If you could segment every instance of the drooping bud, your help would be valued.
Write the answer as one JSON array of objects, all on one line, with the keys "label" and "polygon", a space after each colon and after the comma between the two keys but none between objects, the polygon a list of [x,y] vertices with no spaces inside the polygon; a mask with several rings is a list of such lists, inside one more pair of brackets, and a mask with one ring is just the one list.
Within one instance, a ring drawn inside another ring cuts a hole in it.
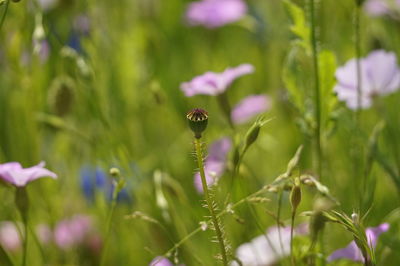
[{"label": "drooping bud", "polygon": [[64,116],[68,114],[71,110],[73,105],[74,99],[75,86],[74,82],[71,78],[67,77],[57,77],[52,83],[49,90],[48,102],[55,114],[59,116]]},{"label": "drooping bud", "polygon": [[266,123],[270,121],[271,120],[263,120],[263,118],[259,117],[248,131],[247,131],[245,139],[245,148],[243,149],[247,150],[249,146],[250,146],[257,140],[261,127],[265,125]]},{"label": "drooping bud", "polygon": [[292,206],[292,210],[296,210],[301,201],[301,199],[302,195],[300,185],[298,180],[296,177],[295,184],[292,189],[290,195],[290,202]]},{"label": "drooping bud", "polygon": [[199,108],[195,108],[187,113],[187,115],[188,123],[190,128],[193,132],[195,136],[195,138],[200,139],[202,134],[207,127],[208,121],[208,113],[204,110]]}]

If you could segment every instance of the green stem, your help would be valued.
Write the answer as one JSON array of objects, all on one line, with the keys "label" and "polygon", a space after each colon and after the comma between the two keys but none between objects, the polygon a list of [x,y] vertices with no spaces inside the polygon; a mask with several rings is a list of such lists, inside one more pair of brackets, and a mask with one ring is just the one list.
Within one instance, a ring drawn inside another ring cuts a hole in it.
[{"label": "green stem", "polygon": [[7,14],[10,0],[6,0],[5,7],[3,14],[0,21],[0,31],[4,23],[6,15]]},{"label": "green stem", "polygon": [[27,265],[27,256],[28,238],[29,233],[28,228],[28,217],[26,216],[23,220],[25,236],[24,239],[23,247],[24,251],[23,254],[23,258],[22,265],[25,266]]},{"label": "green stem", "polygon": [[228,265],[228,261],[226,251],[225,245],[221,229],[219,226],[218,219],[215,212],[213,203],[209,194],[208,188],[205,175],[204,169],[202,152],[200,139],[196,138],[195,139],[195,146],[197,158],[198,166],[201,178],[203,190],[207,205],[208,208],[211,216],[212,223],[213,223],[217,238],[220,246],[223,264],[224,265]]},{"label": "green stem", "polygon": [[116,192],[117,188],[117,186],[115,186],[112,197],[111,207],[107,218],[106,229],[107,230],[106,233],[105,238],[104,245],[101,257],[100,265],[105,265],[105,260],[108,247],[108,243],[110,238],[111,227],[112,223],[112,219],[115,209],[115,205],[116,207],[118,193]]},{"label": "green stem", "polygon": [[321,164],[322,155],[321,144],[321,118],[320,95],[320,82],[319,71],[318,52],[316,31],[315,12],[315,0],[309,0],[310,2],[311,37],[312,55],[313,64],[314,72],[314,95],[315,115],[316,125],[314,134],[315,148],[315,167],[321,181],[322,180],[321,169],[322,169]]},{"label": "green stem", "polygon": [[[174,246],[164,253],[163,257],[169,257],[172,253],[172,252],[178,248],[188,240],[198,233],[202,231],[202,226],[199,226],[194,230],[179,241]],[[266,186],[261,189],[243,198],[232,205],[230,209],[233,209],[247,201],[251,198],[252,198],[266,191],[267,187],[268,186]],[[229,211],[228,209],[224,209],[224,210],[217,214],[217,218],[219,218],[228,213]],[[205,222],[208,224],[212,223],[212,218]]]},{"label": "green stem", "polygon": [[361,106],[362,93],[362,89],[361,68],[360,60],[361,56],[361,44],[360,23],[360,6],[356,4],[354,19],[355,44],[356,60],[356,69],[357,91],[357,115],[356,117],[358,121],[358,116],[359,110]]},{"label": "green stem", "polygon": [[296,265],[295,262],[295,260],[293,252],[293,238],[294,228],[294,224],[296,212],[295,208],[294,210],[292,210],[291,222],[290,241],[290,247],[291,261],[293,266]]}]

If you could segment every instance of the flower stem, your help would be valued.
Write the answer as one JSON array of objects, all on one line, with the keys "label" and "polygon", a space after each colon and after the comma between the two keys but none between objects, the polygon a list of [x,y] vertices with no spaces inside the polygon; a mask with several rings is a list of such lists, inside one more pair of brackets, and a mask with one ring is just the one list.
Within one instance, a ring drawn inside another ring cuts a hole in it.
[{"label": "flower stem", "polygon": [[27,256],[28,238],[29,233],[28,228],[28,218],[26,214],[26,217],[23,219],[24,229],[25,234],[23,246],[24,248],[23,254],[23,258],[22,265],[25,266],[27,265]]},{"label": "flower stem", "polygon": [[215,230],[218,241],[220,246],[223,265],[228,265],[227,255],[226,253],[226,249],[222,233],[222,231],[219,225],[218,218],[217,218],[213,203],[209,194],[208,188],[205,175],[203,162],[203,158],[200,139],[196,138],[195,139],[195,147],[198,165],[199,170],[201,178],[203,190],[207,205],[208,208],[210,213],[212,222]]},{"label": "flower stem", "polygon": [[360,62],[361,54],[361,44],[360,23],[360,6],[356,5],[354,17],[354,26],[355,42],[356,64],[356,69],[357,91],[357,107],[356,118],[358,121],[358,115],[362,102],[361,104],[362,94],[362,89],[361,70],[361,66]]},{"label": "flower stem", "polygon": [[10,0],[6,0],[5,7],[3,14],[0,21],[0,31],[4,23],[6,15],[7,15],[9,4]]},{"label": "flower stem", "polygon": [[106,226],[106,233],[105,238],[104,245],[101,257],[100,265],[105,265],[105,260],[108,247],[108,244],[110,237],[111,228],[113,215],[115,210],[115,205],[116,207],[118,193],[116,192],[117,188],[118,187],[115,187],[113,192],[111,204],[111,207],[108,214]]},{"label": "flower stem", "polygon": [[322,166],[321,165],[322,156],[321,143],[321,118],[320,95],[320,82],[319,71],[318,52],[316,31],[315,12],[315,0],[309,0],[310,6],[310,12],[311,34],[311,38],[312,56],[314,72],[314,95],[315,115],[315,119],[316,123],[314,135],[315,146],[314,150],[315,156],[314,162],[315,164],[315,168],[319,176],[320,180],[322,179],[321,170]]},{"label": "flower stem", "polygon": [[294,223],[295,219],[296,211],[294,208],[292,211],[291,220],[290,237],[290,246],[291,262],[293,266],[297,265],[295,263],[295,261],[293,251],[293,239],[294,227]]}]

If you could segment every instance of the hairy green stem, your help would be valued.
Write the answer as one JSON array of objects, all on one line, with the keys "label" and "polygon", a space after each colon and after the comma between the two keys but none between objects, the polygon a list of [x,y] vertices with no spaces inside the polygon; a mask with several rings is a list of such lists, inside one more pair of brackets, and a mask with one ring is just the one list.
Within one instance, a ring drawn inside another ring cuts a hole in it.
[{"label": "hairy green stem", "polygon": [[195,147],[197,158],[198,166],[201,178],[204,194],[206,201],[211,217],[218,241],[220,246],[223,265],[228,265],[228,261],[226,251],[226,249],[221,229],[218,222],[218,218],[215,211],[213,203],[209,194],[208,188],[205,175],[203,162],[203,158],[201,144],[200,139],[196,138],[195,139]]},{"label": "hairy green stem", "polygon": [[316,30],[315,13],[315,0],[309,0],[310,6],[310,13],[311,33],[311,37],[312,57],[314,73],[314,95],[315,119],[316,123],[314,135],[315,163],[315,168],[319,176],[320,180],[322,179],[321,170],[322,169],[321,162],[322,158],[321,139],[321,118],[320,95],[320,80],[319,71],[318,52]]},{"label": "hairy green stem", "polygon": [[[217,219],[224,215],[228,213],[231,209],[233,209],[247,201],[251,198],[256,196],[266,191],[267,187],[268,186],[264,186],[263,188],[243,198],[235,203],[231,205],[230,209],[225,209],[216,215]],[[174,246],[164,253],[163,257],[169,257],[173,251],[180,247],[183,244],[191,238],[198,233],[202,231],[202,226],[199,226],[194,230],[179,241]],[[205,223],[208,224],[212,223],[212,219],[210,219]]]}]

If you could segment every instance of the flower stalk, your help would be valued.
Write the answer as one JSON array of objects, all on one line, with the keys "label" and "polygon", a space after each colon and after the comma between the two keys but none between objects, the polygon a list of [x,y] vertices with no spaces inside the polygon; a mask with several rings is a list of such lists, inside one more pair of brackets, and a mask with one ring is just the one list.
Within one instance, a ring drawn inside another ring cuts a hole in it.
[{"label": "flower stalk", "polygon": [[321,139],[321,118],[320,95],[320,83],[319,66],[318,55],[317,38],[315,16],[316,11],[315,10],[315,0],[309,0],[310,17],[311,31],[311,37],[312,57],[314,73],[314,94],[315,120],[316,122],[314,135],[315,147],[315,168],[320,178],[322,178],[321,171],[322,168],[321,163],[322,158]]},{"label": "flower stalk", "polygon": [[226,248],[222,230],[217,215],[214,203],[209,192],[205,174],[204,167],[202,149],[201,141],[202,135],[206,128],[208,123],[208,113],[202,109],[196,108],[187,113],[187,117],[189,125],[194,134],[195,140],[194,138],[195,151],[202,185],[207,207],[209,211],[214,229],[216,233],[217,240],[220,246],[223,265],[228,265],[227,250]]},{"label": "flower stalk", "polygon": [[25,187],[18,187],[17,189],[16,187],[15,202],[20,214],[23,222],[24,228],[23,255],[22,266],[26,266],[27,265],[27,261],[28,237],[29,234],[28,229],[28,222],[29,200],[27,192]]}]

